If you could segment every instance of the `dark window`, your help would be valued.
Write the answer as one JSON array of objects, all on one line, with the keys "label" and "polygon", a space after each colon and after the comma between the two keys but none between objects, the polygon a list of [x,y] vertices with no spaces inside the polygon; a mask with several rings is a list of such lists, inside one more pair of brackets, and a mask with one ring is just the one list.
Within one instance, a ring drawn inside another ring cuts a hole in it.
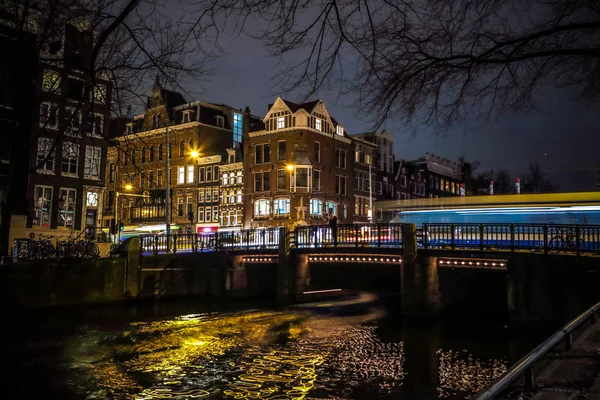
[{"label": "dark window", "polygon": [[262,191],[262,173],[255,173],[255,192],[259,192]]},{"label": "dark window", "polygon": [[270,161],[270,145],[268,144],[264,144],[263,147],[264,147],[263,152],[263,163],[269,163]]},{"label": "dark window", "polygon": [[261,164],[262,162],[262,145],[256,145],[255,148],[255,164]]},{"label": "dark window", "polygon": [[163,146],[161,143],[158,147],[158,161],[163,160]]},{"label": "dark window", "polygon": [[278,144],[278,161],[285,161],[286,157],[286,142],[284,141],[279,141]]},{"label": "dark window", "polygon": [[115,164],[113,163],[110,164],[109,175],[109,182],[114,182],[115,180]]},{"label": "dark window", "polygon": [[286,171],[282,169],[281,169],[277,171],[277,189],[285,189],[286,187],[286,175],[285,177]]},{"label": "dark window", "polygon": [[154,161],[154,146],[150,146],[149,151],[149,160],[150,162]]},{"label": "dark window", "polygon": [[76,99],[81,99],[83,98],[84,86],[84,82],[79,80],[73,79],[68,79],[67,82],[67,94],[69,98]]},{"label": "dark window", "polygon": [[263,172],[263,190],[266,191],[270,190],[270,172]]},{"label": "dark window", "polygon": [[314,153],[315,160],[316,162],[320,162],[320,144],[319,142],[315,142],[314,145]]}]

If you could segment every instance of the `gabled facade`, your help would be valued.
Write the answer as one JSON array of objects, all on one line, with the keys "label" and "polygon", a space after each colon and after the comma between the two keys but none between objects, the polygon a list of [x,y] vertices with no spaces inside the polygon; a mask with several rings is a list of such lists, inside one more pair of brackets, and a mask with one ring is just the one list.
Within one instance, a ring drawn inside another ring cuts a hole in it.
[{"label": "gabled facade", "polygon": [[426,193],[428,197],[436,198],[440,197],[461,196],[461,185],[463,182],[463,172],[461,166],[457,163],[447,159],[427,152],[425,156],[413,162],[417,169],[424,171],[426,178]]},{"label": "gabled facade", "polygon": [[371,208],[375,201],[377,201],[375,190],[376,184],[376,168],[373,164],[376,151],[376,144],[361,138],[352,136],[353,148],[353,163],[354,179],[353,190],[354,216],[353,223],[364,223],[372,221],[374,217]]},{"label": "gabled facade", "polygon": [[323,101],[319,100],[300,104],[278,98],[269,108],[263,120],[253,126],[243,144],[245,180],[245,192],[247,193],[245,227],[250,228],[284,226],[292,227],[298,224],[325,224],[330,213],[337,214],[339,224],[351,222],[353,218],[352,201],[352,141],[345,132],[343,126],[330,117]]},{"label": "gabled facade", "polygon": [[241,148],[237,145],[235,148],[227,149],[227,157],[220,167],[220,190],[219,231],[238,230],[243,229],[244,223],[244,198],[243,194],[244,186],[244,165],[243,165]]},{"label": "gabled facade", "polygon": [[413,163],[404,160],[400,160],[395,163],[396,175],[394,179],[395,181],[396,192],[395,197],[398,200],[407,200],[427,197],[426,190],[426,179],[425,171],[417,166]]}]

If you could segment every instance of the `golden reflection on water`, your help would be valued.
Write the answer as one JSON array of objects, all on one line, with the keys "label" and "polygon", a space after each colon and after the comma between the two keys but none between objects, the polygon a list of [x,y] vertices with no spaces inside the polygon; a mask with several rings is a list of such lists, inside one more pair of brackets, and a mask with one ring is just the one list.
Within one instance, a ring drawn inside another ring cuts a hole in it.
[{"label": "golden reflection on water", "polygon": [[[170,320],[132,323],[120,331],[89,331],[69,341],[65,349],[65,356],[71,372],[71,381],[83,398],[154,399],[189,399],[212,398],[251,399],[303,399],[309,396],[313,398],[343,399],[354,398],[354,390],[367,387],[379,394],[393,393],[405,380],[405,351],[403,342],[381,342],[371,321],[384,316],[379,311],[353,317],[312,316],[266,311],[251,311],[234,314],[202,314],[188,315]],[[479,390],[506,370],[505,364],[499,360],[479,361],[467,353],[439,350],[439,397],[448,397],[460,392],[467,393]]]},{"label": "golden reflection on water", "polygon": [[439,377],[438,394],[440,398],[446,398],[452,396],[456,396],[459,392],[468,393],[475,393],[481,390],[494,381],[506,372],[507,366],[505,360],[497,359],[481,360],[476,358],[466,350],[460,351],[455,351],[451,350],[445,351],[441,349],[437,351],[439,358],[439,368],[438,366]]}]

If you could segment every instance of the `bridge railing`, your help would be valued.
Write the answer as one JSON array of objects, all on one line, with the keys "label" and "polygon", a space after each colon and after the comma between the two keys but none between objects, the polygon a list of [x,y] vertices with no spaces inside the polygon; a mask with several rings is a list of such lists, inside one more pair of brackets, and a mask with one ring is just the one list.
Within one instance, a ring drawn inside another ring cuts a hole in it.
[{"label": "bridge railing", "polygon": [[300,226],[296,228],[294,236],[295,242],[295,246],[299,248],[332,246],[335,247],[356,247],[363,246],[386,247],[402,247],[402,224],[345,224],[337,226],[337,230],[326,225],[316,225]]},{"label": "bridge railing", "polygon": [[465,249],[517,250],[541,250],[545,253],[570,252],[578,254],[585,252],[600,252],[600,226],[584,225],[532,224],[423,224],[422,229],[422,247],[427,248],[440,248],[449,247],[453,249],[461,248]]},{"label": "bridge railing", "polygon": [[243,250],[266,249],[275,249],[279,247],[280,234],[280,228],[270,228],[268,229],[261,229],[219,232],[184,234],[158,235],[141,235],[140,240],[141,250],[143,254],[175,253],[182,252],[201,252],[221,250]]}]

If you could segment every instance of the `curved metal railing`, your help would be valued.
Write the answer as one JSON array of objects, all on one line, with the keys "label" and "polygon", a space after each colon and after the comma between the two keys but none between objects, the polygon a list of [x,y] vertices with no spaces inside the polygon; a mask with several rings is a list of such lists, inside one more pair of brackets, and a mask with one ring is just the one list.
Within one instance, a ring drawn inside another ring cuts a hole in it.
[{"label": "curved metal railing", "polygon": [[564,339],[566,350],[570,350],[572,345],[572,333],[580,326],[590,319],[592,324],[596,324],[596,314],[600,309],[600,302],[599,302],[571,321],[534,349],[522,358],[516,363],[500,378],[478,394],[475,400],[484,400],[493,399],[504,391],[508,386],[522,377],[525,378],[525,387],[532,390],[535,386],[535,381],[532,368],[534,364]]}]

